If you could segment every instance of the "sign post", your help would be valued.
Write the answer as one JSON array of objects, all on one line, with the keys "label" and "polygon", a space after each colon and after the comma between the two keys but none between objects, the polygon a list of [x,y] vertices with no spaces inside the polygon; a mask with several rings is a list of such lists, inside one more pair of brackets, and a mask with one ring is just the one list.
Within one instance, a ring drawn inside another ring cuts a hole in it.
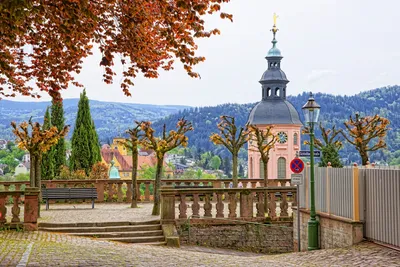
[{"label": "sign post", "polygon": [[300,159],[296,157],[296,158],[291,161],[290,165],[291,171],[292,169],[293,174],[291,174],[291,184],[296,185],[297,189],[297,217],[297,227],[298,247],[298,248],[299,253],[301,249],[300,230],[300,215],[299,206],[300,202],[299,193],[299,187],[303,182],[303,174],[301,174],[304,168],[304,162]]}]

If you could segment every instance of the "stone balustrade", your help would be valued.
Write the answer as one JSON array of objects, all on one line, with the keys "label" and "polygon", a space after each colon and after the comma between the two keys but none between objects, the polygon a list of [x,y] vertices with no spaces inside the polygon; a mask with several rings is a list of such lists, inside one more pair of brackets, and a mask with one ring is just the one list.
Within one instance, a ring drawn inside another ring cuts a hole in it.
[{"label": "stone balustrade", "polygon": [[[62,188],[85,187],[96,187],[97,189],[98,198],[96,202],[130,202],[132,195],[132,180],[42,180],[42,186],[48,188]],[[232,179],[162,179],[161,186],[174,186],[176,185],[193,186],[212,185],[213,188],[229,188],[232,181]],[[137,184],[137,191],[138,201],[153,201],[153,193],[154,180],[146,180],[138,179]],[[11,190],[16,191],[21,190],[25,186],[29,186],[29,181],[20,181],[16,182],[0,182],[0,190],[11,191]],[[255,188],[264,186],[264,179],[239,179],[239,186],[243,188]],[[268,187],[275,186],[282,186],[280,187],[290,186],[290,179],[272,179],[268,181]]]},{"label": "stone balustrade", "polygon": [[161,204],[162,208],[161,215],[161,219],[163,224],[175,223],[175,220],[185,220],[189,217],[194,218],[216,219],[225,218],[235,220],[265,221],[264,204],[264,194],[268,193],[268,217],[272,220],[283,220],[291,218],[291,206],[297,206],[296,199],[296,187],[289,186],[285,187],[272,187],[266,188],[262,187],[254,188],[205,188],[183,189],[161,188]]},{"label": "stone balustrade", "polygon": [[[28,231],[37,230],[38,208],[38,200],[39,192],[38,188],[27,187],[24,191],[20,190],[10,191],[0,191],[0,228],[7,227],[24,229]],[[11,221],[7,221],[7,204],[12,202],[11,213]],[[24,220],[22,223],[20,218],[22,201],[24,202]]]}]

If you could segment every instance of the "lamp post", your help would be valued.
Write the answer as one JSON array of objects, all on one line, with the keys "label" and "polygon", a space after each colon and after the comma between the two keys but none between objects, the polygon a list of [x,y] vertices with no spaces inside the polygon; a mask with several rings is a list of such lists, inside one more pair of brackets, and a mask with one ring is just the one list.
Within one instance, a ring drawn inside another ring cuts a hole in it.
[{"label": "lamp post", "polygon": [[316,102],[311,92],[309,98],[306,104],[302,107],[305,119],[305,122],[309,125],[310,129],[310,163],[311,167],[310,172],[310,190],[311,202],[310,219],[308,222],[308,250],[314,250],[319,249],[318,238],[318,221],[316,220],[315,201],[314,171],[314,126],[318,121],[320,110],[320,106]]}]

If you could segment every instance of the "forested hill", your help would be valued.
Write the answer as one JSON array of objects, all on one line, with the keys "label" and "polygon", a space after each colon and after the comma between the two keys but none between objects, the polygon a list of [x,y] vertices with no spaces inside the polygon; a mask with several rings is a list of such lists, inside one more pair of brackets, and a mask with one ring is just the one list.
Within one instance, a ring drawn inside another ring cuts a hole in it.
[{"label": "forested hill", "polygon": [[[376,89],[351,96],[337,96],[326,94],[317,93],[315,96],[316,101],[321,105],[321,113],[320,120],[326,126],[330,127],[334,124],[343,129],[343,122],[349,118],[349,116],[357,112],[363,115],[371,115],[378,114],[387,118],[391,121],[389,134],[387,139],[388,149],[374,153],[371,158],[372,161],[390,161],[389,154],[400,154],[400,86],[393,86]],[[194,127],[194,131],[188,134],[189,138],[189,146],[196,150],[207,151],[211,151],[224,157],[229,154],[220,146],[215,146],[208,140],[211,133],[217,131],[217,125],[220,115],[229,115],[235,117],[238,125],[242,126],[246,123],[249,112],[255,103],[251,104],[225,104],[211,107],[191,108],[185,109],[180,111],[154,123],[157,132],[161,130],[163,124],[167,123],[167,129],[175,128],[177,120],[182,117],[192,122]],[[296,96],[289,96],[288,99],[295,107],[299,113],[302,121],[303,116],[301,108],[306,102],[309,96],[305,91],[304,93]],[[345,147],[341,151],[341,156],[348,163],[360,161],[357,153],[350,145],[345,142]],[[308,138],[306,135],[301,138]]]}]

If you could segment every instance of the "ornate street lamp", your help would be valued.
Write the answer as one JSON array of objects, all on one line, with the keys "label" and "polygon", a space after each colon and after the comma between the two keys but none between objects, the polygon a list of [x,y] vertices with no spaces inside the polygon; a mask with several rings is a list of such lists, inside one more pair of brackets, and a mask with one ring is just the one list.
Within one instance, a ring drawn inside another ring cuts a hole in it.
[{"label": "ornate street lamp", "polygon": [[310,91],[310,96],[306,104],[302,107],[305,119],[305,122],[309,125],[310,129],[310,163],[311,167],[310,172],[310,190],[311,202],[310,219],[308,222],[308,250],[314,250],[319,249],[318,238],[318,222],[316,219],[315,203],[314,168],[314,126],[318,121],[320,110],[320,106],[316,102],[311,92]]}]

